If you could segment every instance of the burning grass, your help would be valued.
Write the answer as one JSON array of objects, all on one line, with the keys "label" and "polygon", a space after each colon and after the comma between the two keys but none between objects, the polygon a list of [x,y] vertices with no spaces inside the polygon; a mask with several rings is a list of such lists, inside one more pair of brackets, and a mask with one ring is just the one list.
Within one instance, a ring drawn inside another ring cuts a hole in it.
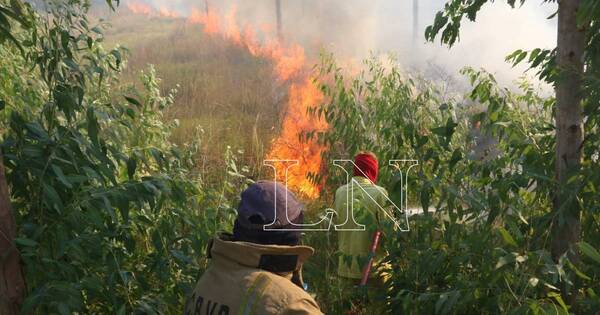
[{"label": "burning grass", "polygon": [[[303,48],[297,44],[280,41],[268,25],[238,25],[235,6],[226,12],[192,10],[187,18],[177,18],[176,13],[141,5],[133,1],[128,8],[133,14],[122,21],[118,18],[116,24],[145,19],[153,24],[170,21],[170,32],[147,41],[141,41],[135,37],[144,31],[134,28],[130,37],[137,44],[132,47],[133,55],[130,69],[135,72],[149,63],[155,64],[166,88],[173,88],[179,84],[178,93],[170,117],[182,120],[181,127],[175,133],[177,141],[185,141],[195,128],[198,121],[208,121],[217,128],[209,134],[219,134],[216,141],[207,141],[206,150],[218,150],[210,152],[210,156],[220,156],[226,144],[239,142],[253,160],[247,163],[254,166],[256,176],[267,175],[261,173],[262,159],[297,160],[300,164],[289,169],[287,182],[291,189],[308,198],[318,198],[320,185],[309,180],[306,175],[320,172],[322,147],[316,142],[300,142],[300,135],[306,131],[327,129],[326,124],[309,116],[307,110],[321,101],[322,95],[312,82],[309,65]],[[285,166],[279,163],[276,167],[278,180],[285,180]],[[245,141],[236,141],[235,135],[249,138]],[[222,134],[231,134],[231,138],[223,139]],[[270,143],[266,151],[263,147],[263,143]],[[251,129],[257,136],[249,137]],[[258,151],[267,153],[259,158]],[[115,36],[123,36],[116,31]],[[236,132],[228,133],[233,128]]]}]

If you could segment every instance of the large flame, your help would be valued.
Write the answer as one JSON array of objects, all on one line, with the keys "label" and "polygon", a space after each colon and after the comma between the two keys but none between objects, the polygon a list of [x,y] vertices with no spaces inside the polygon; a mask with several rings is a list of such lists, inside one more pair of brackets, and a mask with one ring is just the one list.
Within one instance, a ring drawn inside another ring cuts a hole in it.
[{"label": "large flame", "polygon": [[[287,171],[287,177],[288,185],[301,194],[309,198],[315,198],[319,196],[321,186],[313,183],[307,177],[308,173],[318,174],[321,168],[321,155],[325,148],[312,139],[307,142],[300,141],[300,134],[304,131],[315,130],[323,130],[327,128],[327,124],[323,121],[313,119],[307,115],[307,109],[321,102],[323,97],[319,89],[315,86],[310,77],[305,77],[293,83],[289,86],[288,103],[288,107],[282,128],[282,132],[278,138],[273,142],[271,150],[266,157],[273,159],[290,159],[299,161],[299,165],[291,166]],[[278,176],[285,177],[285,164],[275,165]]]},{"label": "large flame", "polygon": [[194,24],[203,24],[203,31],[208,34],[216,34],[220,33],[219,21],[219,17],[211,9],[207,12],[203,12],[197,9],[193,8],[190,14],[187,19],[188,22]]},{"label": "large flame", "polygon": [[[266,159],[286,160],[297,160],[299,165],[289,167],[287,171],[287,183],[289,188],[307,198],[315,198],[319,196],[321,185],[314,183],[306,177],[309,173],[318,174],[321,168],[321,155],[325,148],[312,139],[306,142],[300,141],[300,135],[304,132],[312,130],[323,130],[327,128],[326,123],[311,116],[306,111],[311,107],[317,105],[323,97],[319,89],[313,84],[303,47],[294,43],[284,43],[274,34],[272,25],[262,24],[257,27],[250,25],[240,26],[237,21],[237,7],[232,6],[230,10],[221,17],[212,9],[203,10],[193,9],[187,19],[188,23],[203,25],[203,31],[207,34],[222,37],[247,50],[252,55],[270,60],[274,66],[274,75],[280,83],[288,84],[288,101],[281,134],[273,141],[270,152],[266,155]],[[143,6],[130,7],[131,12],[148,15],[170,16],[162,9],[157,11]],[[287,165],[278,162],[275,166],[278,180],[285,181],[286,169]]]}]

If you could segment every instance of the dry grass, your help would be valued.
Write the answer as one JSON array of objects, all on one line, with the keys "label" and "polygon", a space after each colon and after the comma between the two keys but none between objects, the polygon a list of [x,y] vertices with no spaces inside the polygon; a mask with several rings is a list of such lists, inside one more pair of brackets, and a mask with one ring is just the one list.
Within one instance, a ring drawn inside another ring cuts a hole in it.
[{"label": "dry grass", "polygon": [[272,66],[269,61],[250,55],[244,48],[236,46],[218,37],[203,34],[201,26],[188,24],[182,19],[159,19],[127,14],[113,15],[109,20],[112,26],[107,33],[108,47],[120,43],[130,50],[129,62],[124,76],[126,81],[131,82],[150,64],[154,65],[160,78],[165,93],[172,89],[178,89],[174,104],[167,114],[167,119],[178,119],[180,124],[173,134],[173,140],[178,143],[189,142],[195,134],[196,128],[202,128],[204,132],[202,151],[199,160],[199,168],[208,173],[222,169],[221,159],[227,146],[245,151],[242,157],[244,164],[249,165],[258,171],[263,154],[279,127],[281,107],[284,103],[286,88],[276,83],[272,75]]}]

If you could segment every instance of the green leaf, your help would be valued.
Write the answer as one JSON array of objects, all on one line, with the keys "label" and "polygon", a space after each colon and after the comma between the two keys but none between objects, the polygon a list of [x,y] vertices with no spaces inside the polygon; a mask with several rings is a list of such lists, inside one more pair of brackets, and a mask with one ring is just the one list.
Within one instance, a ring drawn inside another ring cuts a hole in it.
[{"label": "green leaf", "polygon": [[62,208],[63,208],[63,204],[59,195],[55,189],[51,186],[46,183],[43,183],[43,189],[45,201],[48,206],[55,209],[56,211],[60,213]]},{"label": "green leaf", "polygon": [[136,106],[136,107],[141,108],[142,106],[140,102],[136,99],[131,97],[125,96],[123,97],[130,103]]},{"label": "green leaf", "polygon": [[131,108],[127,108],[125,111],[125,112],[130,118],[135,119],[136,115],[135,111]]},{"label": "green leaf", "polygon": [[65,115],[69,121],[74,117],[77,107],[78,103],[76,99],[74,90],[72,86],[68,86],[64,84],[58,84],[54,90],[54,94],[55,102],[57,106]]},{"label": "green leaf", "polygon": [[548,292],[548,297],[555,299],[562,308],[564,311],[568,312],[568,308],[564,301],[563,300],[560,294],[555,292],[550,292],[549,294]]},{"label": "green leaf", "polygon": [[47,132],[44,130],[40,124],[36,122],[37,123],[27,123],[25,126],[28,132],[32,137],[33,138],[37,140],[45,141],[49,140],[49,136]]},{"label": "green leaf", "polygon": [[589,276],[585,274],[576,267],[573,263],[568,260],[567,261],[567,266],[573,270],[574,272],[575,270],[576,275],[583,279],[587,281],[591,281],[592,280]]},{"label": "green leaf", "polygon": [[513,64],[515,65],[519,64],[522,60],[526,58],[527,54],[527,52],[523,52],[521,53],[514,59]]},{"label": "green leaf", "polygon": [[194,261],[192,259],[187,256],[182,252],[178,250],[172,249],[169,251],[176,259],[185,264],[190,264]]},{"label": "green leaf", "polygon": [[38,245],[39,244],[35,241],[31,239],[25,238],[15,238],[14,240],[16,244],[23,246],[32,247],[34,247]]},{"label": "green leaf", "polygon": [[585,242],[581,241],[578,245],[579,248],[584,255],[593,260],[597,263],[600,264],[600,253],[593,247],[589,244]]},{"label": "green leaf", "polygon": [[89,107],[87,111],[87,127],[88,135],[90,139],[94,144],[98,145],[99,141],[98,137],[99,129],[99,125],[93,107]]},{"label": "green leaf", "polygon": [[451,158],[449,162],[449,169],[452,170],[456,164],[457,163],[462,159],[462,156],[461,149],[455,149],[453,153]]},{"label": "green leaf", "polygon": [[22,55],[25,55],[25,52],[19,40],[16,39],[11,33],[10,29],[5,26],[1,25],[0,26],[0,43],[6,38],[8,39],[18,48]]},{"label": "green leaf", "polygon": [[59,314],[63,315],[67,315],[71,314],[71,311],[70,311],[68,306],[64,303],[59,303],[58,308]]},{"label": "green leaf", "polygon": [[498,230],[500,233],[504,241],[509,245],[516,247],[518,247],[518,245],[514,239],[509,233],[507,230],[501,227]]},{"label": "green leaf", "polygon": [[137,167],[137,159],[133,155],[129,157],[127,161],[127,167],[128,177],[131,181],[132,180],[134,179],[134,175]]},{"label": "green leaf", "polygon": [[152,242],[156,250],[156,252],[160,252],[159,253],[163,251],[163,248],[162,239],[158,230],[154,230],[151,235]]},{"label": "green leaf", "polygon": [[66,177],[60,167],[54,164],[51,167],[53,171],[56,175],[59,181],[68,188],[72,188],[73,187],[72,185]]},{"label": "green leaf", "polygon": [[42,299],[41,293],[35,292],[25,298],[25,300],[21,308],[21,313],[26,314],[32,313],[35,308],[41,303]]}]

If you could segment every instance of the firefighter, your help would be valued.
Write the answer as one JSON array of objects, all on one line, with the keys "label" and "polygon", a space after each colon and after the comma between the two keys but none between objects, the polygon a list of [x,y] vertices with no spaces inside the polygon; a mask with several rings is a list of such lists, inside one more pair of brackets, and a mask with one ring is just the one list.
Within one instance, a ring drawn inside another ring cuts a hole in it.
[{"label": "firefighter", "polygon": [[[301,271],[303,263],[314,253],[313,248],[300,245],[301,232],[293,225],[303,223],[303,206],[282,184],[272,181],[258,181],[250,186],[242,193],[232,234],[220,233],[214,238],[209,246],[208,253],[211,260],[209,267],[198,281],[195,289],[186,302],[185,315],[204,314],[224,315],[229,314],[322,314],[316,302],[304,289]],[[287,221],[286,216],[286,198],[287,202]]]},{"label": "firefighter", "polygon": [[[377,204],[382,205],[386,204],[387,191],[382,187],[376,185],[378,174],[378,159],[372,152],[364,151],[356,155],[354,161],[355,165],[351,182],[338,188],[335,194],[336,225],[343,224],[343,230],[338,231],[338,246],[339,256],[337,272],[339,276],[350,281],[353,285],[358,285],[363,275],[363,271],[370,255],[370,250],[374,234],[381,229],[379,208]],[[381,249],[376,256],[373,271],[377,268],[378,258],[381,258]],[[357,222],[352,222],[352,217],[345,216],[352,213]],[[374,278],[375,274],[371,273],[368,278]],[[358,225],[365,225],[364,230]],[[347,207],[351,207],[347,213]]]},{"label": "firefighter", "polygon": [[351,181],[336,190],[335,197],[336,224],[342,230],[338,230],[338,251],[339,255],[337,272],[344,290],[350,289],[348,298],[349,308],[346,314],[358,314],[369,313],[374,314],[383,313],[383,309],[376,309],[375,305],[386,305],[382,303],[372,303],[368,302],[383,301],[385,295],[383,280],[374,271],[378,269],[384,251],[377,245],[383,230],[379,205],[385,205],[387,200],[387,191],[382,187],[376,185],[378,176],[378,159],[372,152],[362,151],[355,156],[353,175]]}]

